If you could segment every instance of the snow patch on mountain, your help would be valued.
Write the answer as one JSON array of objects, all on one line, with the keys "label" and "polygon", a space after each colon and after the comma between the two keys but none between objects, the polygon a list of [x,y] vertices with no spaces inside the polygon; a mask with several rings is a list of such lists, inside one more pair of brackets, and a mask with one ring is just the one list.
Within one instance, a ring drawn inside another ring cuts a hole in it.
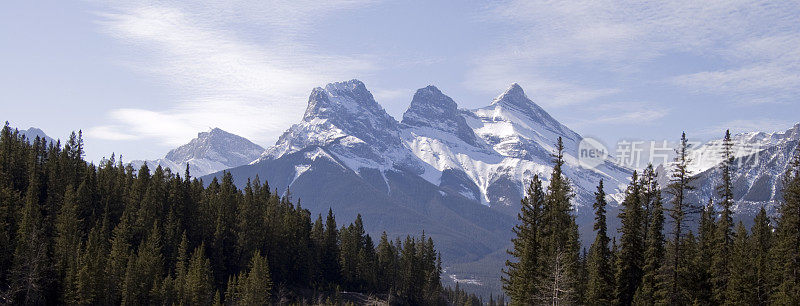
[{"label": "snow patch on mountain", "polygon": [[202,132],[188,143],[168,152],[164,158],[149,161],[137,160],[131,162],[132,167],[138,168],[146,162],[151,169],[157,166],[170,169],[174,173],[183,173],[188,163],[190,174],[194,176],[201,176],[234,167],[247,164],[257,159],[265,149],[242,137],[217,128],[213,128],[207,132]]},{"label": "snow patch on mountain", "polygon": [[[800,139],[800,123],[797,123],[791,128],[785,131],[768,133],[762,132],[754,132],[740,133],[732,136],[731,138],[733,145],[732,150],[735,158],[758,155],[758,153],[775,146]],[[689,169],[692,173],[697,174],[717,166],[723,161],[722,154],[722,139],[716,139],[707,142],[692,150],[691,158],[692,158]]]},{"label": "snow patch on mountain", "polygon": [[[608,194],[622,192],[631,170],[616,166],[610,160],[596,169],[580,168],[576,155],[581,136],[558,122],[527,97],[519,85],[514,84],[488,106],[475,110],[458,109],[457,103],[434,86],[428,86],[416,92],[402,122],[398,122],[386,113],[360,80],[330,83],[323,88],[315,88],[309,97],[308,106],[301,122],[294,125],[282,135],[274,146],[267,149],[256,162],[275,159],[314,146],[321,148],[333,159],[358,174],[361,169],[377,169],[383,176],[388,171],[399,171],[414,174],[435,185],[454,189],[456,193],[485,205],[514,206],[532,177],[537,174],[547,183],[551,170],[552,157],[558,137],[562,137],[565,148],[565,173],[578,187],[575,193],[588,199],[600,179],[605,179]],[[303,165],[297,165],[296,177],[309,169]],[[443,182],[444,173],[448,172],[448,182]]]}]

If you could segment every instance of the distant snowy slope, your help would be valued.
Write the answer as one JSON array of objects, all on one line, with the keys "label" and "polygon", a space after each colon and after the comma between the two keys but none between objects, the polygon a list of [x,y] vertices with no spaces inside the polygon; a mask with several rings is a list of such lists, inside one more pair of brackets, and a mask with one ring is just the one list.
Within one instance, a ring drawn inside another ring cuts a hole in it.
[{"label": "distant snowy slope", "polygon": [[149,167],[153,168],[158,165],[168,168],[174,173],[183,174],[188,163],[191,175],[199,177],[211,173],[246,164],[256,160],[265,149],[238,135],[232,134],[218,128],[214,128],[209,131],[198,133],[198,137],[188,143],[170,151],[164,158],[152,161],[145,161],[137,160],[130,163],[136,168],[147,162]]},{"label": "distant snowy slope", "polygon": [[32,127],[31,127],[26,130],[18,130],[20,134],[30,141],[32,141],[37,137],[38,137],[45,140],[49,143],[51,142],[55,142],[56,140],[52,138],[45,134],[45,132],[38,128]]},{"label": "distant snowy slope", "polygon": [[[731,137],[734,143],[733,150],[736,156],[734,163],[733,181],[734,185],[734,209],[738,217],[749,223],[762,205],[772,212],[781,199],[782,178],[787,169],[790,162],[800,141],[800,122],[786,131],[769,133],[759,132],[742,133]],[[711,198],[716,200],[719,198],[715,188],[720,182],[721,174],[718,166],[721,161],[721,139],[712,141],[698,148],[692,166],[696,178],[695,183],[696,189],[691,195],[690,201],[699,202],[704,202]]]}]

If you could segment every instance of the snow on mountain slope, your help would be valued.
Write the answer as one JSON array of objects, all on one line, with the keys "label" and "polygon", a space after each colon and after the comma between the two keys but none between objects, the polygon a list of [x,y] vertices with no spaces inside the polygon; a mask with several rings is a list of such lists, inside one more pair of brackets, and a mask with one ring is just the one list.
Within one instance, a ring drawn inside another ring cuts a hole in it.
[{"label": "snow on mountain slope", "polygon": [[222,130],[218,128],[214,128],[209,131],[198,133],[198,137],[188,143],[170,151],[164,158],[151,161],[136,160],[130,163],[137,168],[146,162],[152,168],[159,165],[169,169],[173,172],[182,174],[188,163],[191,175],[199,177],[211,173],[250,163],[258,158],[264,149],[242,137]]},{"label": "snow on mountain slope", "polygon": [[321,88],[316,88],[312,90],[306,111],[300,123],[294,125],[281,136],[275,145],[265,151],[258,160],[273,160],[311,146],[325,147],[347,162],[355,170],[363,167],[380,168],[393,165],[393,159],[402,158],[398,124],[374,99],[363,83],[357,80],[333,83]]},{"label": "snow on mountain slope", "polygon": [[[736,134],[731,137],[733,144],[733,153],[736,158],[749,156],[768,149],[771,147],[783,144],[787,142],[800,139],[800,123],[797,123],[787,131],[767,133],[763,132],[752,132]],[[689,168],[695,175],[715,167],[722,162],[722,139],[717,139],[705,143],[698,147],[692,150],[692,161]]]},{"label": "snow on mountain slope", "polygon": [[408,109],[403,115],[402,123],[408,126],[421,127],[425,127],[444,132],[448,135],[453,135],[465,143],[472,146],[479,147],[485,146],[485,144],[479,142],[474,132],[461,115],[456,102],[449,97],[445,95],[437,88],[431,85],[418,90],[414,95]]},{"label": "snow on mountain slope", "polygon": [[[439,103],[440,111],[430,104],[412,103],[404,118],[404,142],[419,159],[432,166],[438,173],[424,175],[440,185],[448,172],[457,171],[466,175],[469,182],[460,182],[455,187],[459,192],[486,205],[502,205],[515,208],[526,184],[536,173],[547,183],[551,169],[552,156],[558,137],[562,137],[565,148],[566,174],[578,187],[576,191],[582,198],[577,202],[578,206],[589,205],[586,201],[601,178],[605,180],[609,195],[623,190],[631,171],[617,166],[610,159],[596,169],[586,169],[580,166],[577,159],[578,145],[582,137],[557,121],[527,97],[519,84],[513,84],[508,90],[496,98],[489,106],[471,111],[466,110],[460,111],[460,115],[480,139],[468,142],[453,129],[431,127],[426,121],[447,122],[459,122],[458,120],[441,118],[431,114],[453,114],[454,103]],[[433,86],[418,90],[415,99],[422,93],[434,92],[446,97]],[[437,98],[436,101],[453,101],[448,98]],[[405,120],[410,117],[428,120]],[[429,114],[427,119],[417,114]],[[470,182],[478,189],[470,188]]]},{"label": "snow on mountain slope", "polygon": [[45,134],[45,132],[38,128],[32,127],[31,127],[26,130],[18,130],[20,134],[30,141],[32,141],[37,137],[44,139],[47,143],[53,142],[54,144],[55,140],[54,139]]},{"label": "snow on mountain slope", "polygon": [[[303,119],[290,128],[254,162],[228,170],[239,185],[258,175],[272,186],[287,189],[315,214],[331,208],[348,218],[360,213],[374,225],[368,229],[374,234],[385,230],[391,235],[405,235],[423,230],[434,238],[441,247],[445,264],[478,262],[491,254],[504,254],[525,187],[536,173],[547,183],[552,167],[551,155],[559,135],[567,147],[565,171],[575,187],[577,216],[583,236],[591,234],[593,192],[599,180],[604,178],[608,194],[620,193],[630,175],[630,170],[615,166],[610,159],[595,169],[581,168],[576,157],[581,136],[559,123],[527,97],[518,85],[514,85],[487,107],[476,110],[459,110],[456,102],[432,85],[417,91],[401,123],[389,116],[360,80],[350,80],[312,89]],[[493,256],[485,262],[499,272],[505,259]],[[499,286],[498,277],[493,275],[479,281]],[[218,172],[205,177],[209,179],[222,175]],[[610,207],[610,215],[617,208]]]},{"label": "snow on mountain slope", "polygon": [[[763,205],[771,212],[781,199],[782,177],[788,167],[800,139],[800,122],[786,131],[770,133],[756,132],[744,133],[733,136],[735,156],[733,177],[735,202],[733,208],[745,222],[749,222]],[[715,187],[720,184],[721,176],[719,165],[721,161],[721,140],[714,140],[705,145],[699,147],[696,156],[700,156],[699,161],[693,161],[694,170],[703,170],[695,173],[695,185],[697,189],[692,194],[691,200],[697,202],[706,201],[710,198],[718,199]]]}]

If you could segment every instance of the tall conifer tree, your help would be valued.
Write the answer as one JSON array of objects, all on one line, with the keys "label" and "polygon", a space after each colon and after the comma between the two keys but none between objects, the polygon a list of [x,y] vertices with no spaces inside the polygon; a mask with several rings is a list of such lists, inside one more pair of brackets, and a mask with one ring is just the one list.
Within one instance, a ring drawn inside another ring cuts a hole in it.
[{"label": "tall conifer tree", "polygon": [[544,192],[539,178],[536,174],[528,187],[526,195],[521,201],[522,206],[518,218],[520,222],[512,230],[516,237],[512,239],[513,248],[507,252],[517,261],[507,260],[502,280],[504,289],[515,304],[530,304],[538,293],[536,291],[536,285],[539,281],[541,260],[539,255],[540,249],[540,216],[544,198]]},{"label": "tall conifer tree", "polygon": [[608,305],[613,301],[614,283],[614,277],[609,260],[611,259],[609,247],[610,240],[607,234],[606,209],[607,203],[605,197],[605,193],[602,178],[598,185],[595,194],[595,201],[593,205],[595,216],[594,230],[597,231],[594,243],[591,245],[587,260],[588,276],[588,281],[586,298],[588,304],[599,305]]},{"label": "tall conifer tree", "polygon": [[734,172],[734,165],[733,144],[729,130],[726,131],[722,144],[722,151],[721,153],[722,161],[719,165],[721,177],[721,182],[716,188],[720,201],[718,202],[722,208],[719,219],[716,225],[715,245],[713,248],[714,254],[711,265],[711,277],[713,292],[713,298],[715,302],[722,303],[728,300],[725,296],[729,274],[728,267],[728,257],[733,240],[733,224],[731,207],[734,201],[732,177]]}]

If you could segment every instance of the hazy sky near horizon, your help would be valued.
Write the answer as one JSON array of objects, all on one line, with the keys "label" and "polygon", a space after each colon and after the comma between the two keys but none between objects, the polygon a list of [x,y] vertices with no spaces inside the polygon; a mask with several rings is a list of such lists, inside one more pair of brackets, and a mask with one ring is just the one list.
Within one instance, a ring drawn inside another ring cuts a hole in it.
[{"label": "hazy sky near horizon", "polygon": [[726,128],[738,131],[783,131],[800,119],[800,1],[668,1],[653,3],[610,1],[337,1],[11,1],[4,2],[0,17],[0,119],[20,128],[38,127],[54,138],[64,138],[72,130],[83,129],[88,159],[96,161],[115,152],[126,159],[154,159],[212,127],[218,127],[269,147],[285,129],[301,119],[311,89],[335,81],[359,78],[391,115],[400,120],[415,90],[433,83],[465,109],[486,106],[513,82],[519,83],[530,97],[560,121],[582,135],[597,137],[611,145],[620,139],[660,140],[677,138],[684,129],[691,138],[719,138]]}]

